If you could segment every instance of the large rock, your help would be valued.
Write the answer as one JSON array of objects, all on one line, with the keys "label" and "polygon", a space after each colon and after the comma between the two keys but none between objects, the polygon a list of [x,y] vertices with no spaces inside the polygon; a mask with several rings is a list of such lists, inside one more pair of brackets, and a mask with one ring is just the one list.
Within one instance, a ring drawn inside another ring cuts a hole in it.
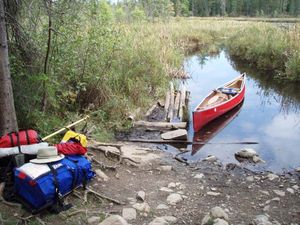
[{"label": "large rock", "polygon": [[113,215],[107,218],[98,225],[128,225],[127,221],[125,219],[118,215]]},{"label": "large rock", "polygon": [[174,139],[187,140],[187,130],[185,129],[180,129],[172,131],[171,131],[161,134],[161,138],[165,140],[170,140]]},{"label": "large rock", "polygon": [[243,148],[245,149],[241,149],[239,152],[235,153],[236,158],[238,161],[242,161],[246,160],[256,163],[265,163],[265,161],[260,158],[255,150],[250,148]]},{"label": "large rock", "polygon": [[126,220],[135,220],[137,215],[136,210],[137,209],[131,208],[123,208],[122,213],[122,217]]},{"label": "large rock", "polygon": [[237,151],[236,155],[244,158],[252,158],[252,157],[257,155],[257,152],[253,149],[249,148],[246,148],[242,149],[238,152]]},{"label": "large rock", "polygon": [[225,213],[225,211],[221,208],[217,206],[213,208],[212,208],[210,212],[211,216],[214,218],[219,218],[227,220],[229,219],[227,213]]},{"label": "large rock", "polygon": [[180,194],[176,193],[174,193],[170,194],[167,198],[167,203],[171,205],[175,205],[183,200],[182,196]]},{"label": "large rock", "polygon": [[253,222],[254,225],[272,225],[272,224],[269,220],[269,218],[265,215],[260,215],[256,216],[256,217]]}]

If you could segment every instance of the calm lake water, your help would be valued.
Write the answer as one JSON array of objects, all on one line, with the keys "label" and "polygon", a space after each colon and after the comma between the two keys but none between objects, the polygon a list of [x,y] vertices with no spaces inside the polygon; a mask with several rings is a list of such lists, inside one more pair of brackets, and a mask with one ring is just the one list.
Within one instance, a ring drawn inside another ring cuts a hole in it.
[{"label": "calm lake water", "polygon": [[224,163],[238,163],[234,156],[234,153],[245,147],[254,149],[266,163],[255,165],[245,165],[251,169],[256,170],[270,170],[278,172],[285,170],[290,170],[296,167],[300,166],[300,87],[296,85],[282,85],[274,84],[267,73],[263,74],[259,74],[243,64],[234,63],[224,51],[218,55],[205,57],[200,55],[187,56],[184,64],[185,70],[191,75],[191,79],[187,80],[185,84],[191,93],[190,103],[189,107],[190,111],[190,121],[192,121],[191,112],[204,97],[213,89],[234,78],[243,72],[247,72],[246,90],[245,99],[242,105],[225,116],[214,122],[198,133],[194,133],[191,123],[189,127],[189,140],[200,141],[208,141],[211,143],[226,143],[252,141],[260,143],[256,145],[234,144],[212,144],[188,146],[188,149],[193,149],[192,154],[190,152],[181,156],[190,161],[196,161],[201,160],[210,155],[215,155]]}]

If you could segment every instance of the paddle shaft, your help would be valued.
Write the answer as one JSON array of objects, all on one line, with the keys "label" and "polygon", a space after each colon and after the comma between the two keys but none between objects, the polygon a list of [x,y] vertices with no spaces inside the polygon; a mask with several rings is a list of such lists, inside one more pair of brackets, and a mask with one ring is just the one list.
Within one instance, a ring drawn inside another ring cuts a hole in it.
[{"label": "paddle shaft", "polygon": [[86,117],[75,122],[55,132],[43,138],[42,137],[42,141],[44,141],[64,131],[67,129],[68,129],[84,121],[90,117],[88,116],[86,116]]},{"label": "paddle shaft", "polygon": [[136,139],[126,139],[128,140],[123,140],[121,141],[129,142],[133,142],[150,143],[154,143],[165,144],[172,143],[177,144],[175,143],[182,144],[203,144],[201,145],[208,144],[245,144],[249,145],[254,144],[258,144],[260,143],[251,141],[239,142],[221,142],[217,143],[205,142],[197,142],[181,140],[154,140]]}]

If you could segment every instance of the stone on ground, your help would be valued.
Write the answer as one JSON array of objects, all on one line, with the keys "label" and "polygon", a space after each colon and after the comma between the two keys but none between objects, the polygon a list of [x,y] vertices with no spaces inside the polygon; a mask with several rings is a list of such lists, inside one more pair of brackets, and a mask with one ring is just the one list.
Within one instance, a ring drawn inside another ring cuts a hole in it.
[{"label": "stone on ground", "polygon": [[167,203],[171,205],[175,205],[183,200],[182,196],[180,194],[176,193],[174,193],[170,194],[167,198]]},{"label": "stone on ground", "polygon": [[170,208],[166,205],[164,204],[160,204],[155,208],[158,210],[165,210]]},{"label": "stone on ground", "polygon": [[212,208],[210,212],[211,216],[214,218],[219,218],[227,220],[229,219],[227,213],[225,213],[225,211],[221,208],[217,206],[213,208]]},{"label": "stone on ground", "polygon": [[205,175],[201,173],[199,174],[197,174],[193,177],[196,179],[201,179],[205,177]]},{"label": "stone on ground", "polygon": [[260,215],[256,216],[256,217],[253,222],[254,225],[272,225],[272,224],[269,220],[269,218],[265,215]]},{"label": "stone on ground", "polygon": [[215,218],[213,225],[229,225],[227,221],[223,220],[224,219],[217,218],[216,220]]},{"label": "stone on ground", "polygon": [[206,157],[203,161],[214,162],[216,162],[218,160],[216,156],[210,155]]},{"label": "stone on ground", "polygon": [[109,179],[109,178],[102,170],[98,169],[96,170],[95,171],[96,175],[102,180],[104,181],[108,181]]},{"label": "stone on ground", "polygon": [[245,148],[241,149],[238,153],[237,151],[236,155],[244,158],[251,158],[256,155],[257,155],[257,153],[254,149],[248,148]]},{"label": "stone on ground", "polygon": [[139,191],[137,194],[136,198],[138,198],[136,199],[144,202],[146,195],[147,194],[143,191]]},{"label": "stone on ground", "polygon": [[154,219],[154,220],[149,223],[149,225],[169,225],[169,224],[165,219],[161,217],[158,217]]},{"label": "stone on ground", "polygon": [[275,174],[271,173],[270,172],[267,176],[268,179],[272,181],[272,180],[280,178],[279,177],[279,176]]},{"label": "stone on ground", "polygon": [[118,215],[113,215],[107,218],[98,225],[128,225],[127,221],[122,217]]},{"label": "stone on ground", "polygon": [[87,219],[88,224],[92,225],[97,224],[99,224],[100,220],[100,217],[94,216],[91,217]]},{"label": "stone on ground", "polygon": [[160,171],[166,171],[167,172],[172,170],[172,166],[167,165],[165,166],[159,166],[157,169]]},{"label": "stone on ground", "polygon": [[285,192],[280,190],[273,190],[275,194],[276,194],[281,197],[284,197],[285,196]]},{"label": "stone on ground", "polygon": [[132,206],[134,208],[139,211],[145,212],[148,213],[150,212],[150,208],[149,204],[144,202],[145,203],[137,203]]},{"label": "stone on ground", "polygon": [[135,220],[137,215],[136,210],[137,209],[131,208],[123,208],[122,213],[122,217],[126,220]]}]

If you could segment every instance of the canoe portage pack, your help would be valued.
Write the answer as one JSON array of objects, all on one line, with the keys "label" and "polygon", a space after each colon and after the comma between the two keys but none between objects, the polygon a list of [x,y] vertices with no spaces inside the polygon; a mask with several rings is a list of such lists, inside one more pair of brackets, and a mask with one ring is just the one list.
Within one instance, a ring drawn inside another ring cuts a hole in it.
[{"label": "canoe portage pack", "polygon": [[18,132],[13,132],[0,137],[0,148],[6,148],[19,146],[24,145],[38,144],[41,140],[39,137],[38,133],[34,130],[22,130]]},{"label": "canoe portage pack", "polygon": [[64,197],[70,193],[76,188],[80,186],[85,187],[86,183],[92,179],[95,175],[95,174],[92,170],[91,162],[82,156],[75,155],[73,156],[67,156],[60,161],[44,164],[27,163],[20,167],[15,169],[14,173],[15,181],[15,191],[23,205],[33,213],[37,213],[45,209],[53,209],[57,212],[61,211],[65,209],[60,209],[57,211],[57,208],[62,208],[64,206],[62,201]]}]

